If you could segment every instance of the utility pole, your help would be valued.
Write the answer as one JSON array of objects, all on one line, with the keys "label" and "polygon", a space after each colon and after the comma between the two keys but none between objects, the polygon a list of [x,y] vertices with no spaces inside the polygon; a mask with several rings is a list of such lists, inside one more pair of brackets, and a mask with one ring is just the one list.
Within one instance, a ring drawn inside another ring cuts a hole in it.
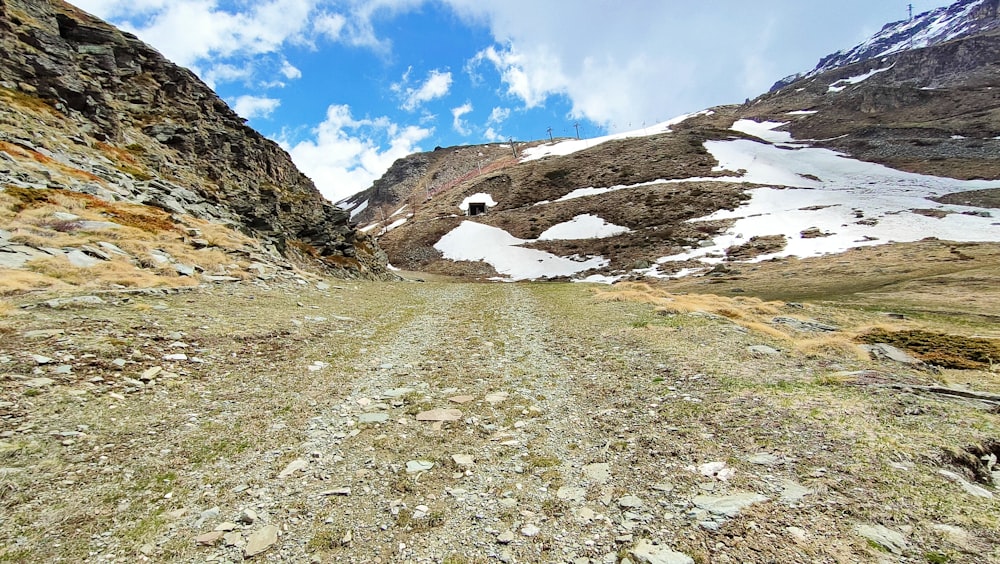
[{"label": "utility pole", "polygon": [[579,130],[579,123],[577,122],[573,124],[576,130],[576,137],[579,141],[580,137]]},{"label": "utility pole", "polygon": [[509,143],[512,150],[513,155],[514,159],[518,157],[515,145],[512,137],[510,138],[509,139]]},{"label": "utility pole", "polygon": [[547,128],[547,132],[550,138],[550,142],[554,142],[554,140],[552,134],[552,129],[553,128],[549,127]]},{"label": "utility pole", "polygon": [[913,5],[911,2],[909,5],[908,3],[909,19],[911,22],[913,19]]}]

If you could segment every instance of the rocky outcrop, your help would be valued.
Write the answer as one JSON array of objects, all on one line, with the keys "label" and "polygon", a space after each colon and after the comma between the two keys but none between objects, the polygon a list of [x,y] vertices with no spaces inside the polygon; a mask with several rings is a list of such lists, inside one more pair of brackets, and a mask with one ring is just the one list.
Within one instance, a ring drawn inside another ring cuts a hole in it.
[{"label": "rocky outcrop", "polygon": [[[347,214],[323,198],[310,180],[297,169],[286,152],[248,126],[219,97],[190,71],[172,64],[145,43],[59,0],[3,0],[0,4],[0,93],[13,103],[4,108],[4,122],[18,121],[17,108],[38,106],[44,120],[25,119],[25,127],[4,128],[0,141],[58,156],[57,161],[81,173],[64,178],[40,177],[20,169],[12,184],[40,188],[61,188],[93,194],[99,197],[156,206],[167,211],[225,223],[271,243],[284,254],[317,260],[340,275],[387,277],[385,257],[371,238],[355,230]],[[59,137],[69,140],[61,145],[51,141]]]}]

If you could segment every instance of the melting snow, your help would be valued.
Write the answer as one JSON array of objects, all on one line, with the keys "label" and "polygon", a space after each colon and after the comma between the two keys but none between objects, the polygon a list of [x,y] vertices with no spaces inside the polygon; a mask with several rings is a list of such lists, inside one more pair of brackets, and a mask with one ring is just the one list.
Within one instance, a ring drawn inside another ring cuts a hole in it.
[{"label": "melting snow", "polygon": [[351,210],[350,215],[350,219],[352,219],[363,211],[367,208],[369,204],[369,200],[365,199],[361,204]]},{"label": "melting snow", "polygon": [[818,111],[814,110],[798,110],[794,111],[791,111],[786,113],[786,115],[810,115],[818,113]]},{"label": "melting snow", "polygon": [[663,122],[636,130],[588,139],[576,139],[559,141],[525,149],[522,154],[521,163],[549,156],[564,156],[613,140],[648,136],[671,132],[670,126],[676,125],[694,117],[711,115],[714,113],[710,109],[695,113],[682,115]]},{"label": "melting snow", "polygon": [[862,82],[875,75],[876,74],[890,70],[894,65],[880,69],[875,69],[863,74],[839,80],[831,84],[828,88],[828,92],[841,92],[848,86]]},{"label": "melting snow", "polygon": [[779,143],[790,143],[794,141],[790,133],[781,131],[773,131],[778,127],[785,126],[788,122],[775,122],[771,121],[759,122],[747,119],[739,119],[729,129],[748,134],[770,142]]},{"label": "melting snow", "polygon": [[[757,257],[755,261],[787,256],[805,257],[845,251],[850,248],[894,242],[908,242],[930,237],[959,241],[999,241],[1000,235],[996,218],[962,214],[978,208],[940,204],[927,198],[958,191],[1000,187],[999,181],[965,181],[910,173],[871,163],[855,160],[830,150],[806,147],[790,148],[744,140],[706,142],[705,146],[720,163],[716,170],[745,170],[745,175],[725,180],[793,187],[787,190],[769,187],[750,190],[751,200],[732,211],[722,210],[701,220],[736,219],[735,224],[723,234],[715,238],[710,246],[659,259],[658,263],[696,259],[712,264],[722,261],[725,249],[744,243],[754,236],[783,235],[787,241],[787,247],[776,253]],[[952,213],[940,218],[929,217],[910,211],[916,209],[937,209]],[[800,233],[816,228],[826,236],[806,238]]]},{"label": "melting snow", "polygon": [[554,225],[539,235],[538,240],[567,240],[605,238],[624,233],[630,232],[629,228],[608,223],[602,218],[589,214],[581,214],[569,221]]},{"label": "melting snow", "polygon": [[492,195],[485,193],[479,193],[466,197],[458,207],[464,212],[468,212],[471,203],[480,203],[485,204],[488,208],[496,206],[497,202],[493,200]]},{"label": "melting snow", "polygon": [[583,271],[606,266],[609,262],[601,257],[594,257],[584,260],[561,257],[544,251],[524,248],[519,245],[532,241],[517,238],[502,229],[464,220],[459,226],[444,236],[433,247],[442,252],[443,258],[452,260],[475,261],[481,260],[487,262],[501,275],[512,281],[550,277],[571,276]]}]

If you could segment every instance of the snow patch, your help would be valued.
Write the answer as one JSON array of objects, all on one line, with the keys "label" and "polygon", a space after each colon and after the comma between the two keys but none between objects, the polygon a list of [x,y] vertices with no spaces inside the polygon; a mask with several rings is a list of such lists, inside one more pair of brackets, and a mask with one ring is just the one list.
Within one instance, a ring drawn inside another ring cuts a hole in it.
[{"label": "snow patch", "polygon": [[797,110],[795,111],[791,111],[786,113],[786,115],[800,116],[801,115],[813,115],[819,112],[815,110]]},{"label": "snow patch", "polygon": [[442,252],[444,259],[460,261],[485,261],[507,280],[512,281],[574,275],[587,270],[605,267],[609,261],[599,256],[576,260],[533,249],[524,248],[519,245],[532,241],[517,238],[502,229],[464,220],[460,225],[444,236],[433,247]]},{"label": "snow patch", "polygon": [[350,210],[350,218],[351,220],[366,209],[367,209],[370,200],[366,199],[356,207]]},{"label": "snow patch", "polygon": [[594,239],[610,237],[632,231],[628,228],[609,223],[600,217],[589,214],[575,216],[572,220],[554,225],[539,235],[538,240],[561,240]]},{"label": "snow patch", "polygon": [[521,163],[550,156],[565,156],[600,144],[605,142],[614,140],[648,136],[671,132],[670,126],[676,125],[694,117],[711,115],[715,112],[709,110],[705,110],[697,113],[682,115],[660,123],[639,129],[595,138],[566,140],[559,141],[525,149],[522,154]]},{"label": "snow patch", "polygon": [[880,69],[875,69],[863,74],[839,80],[831,84],[828,88],[828,92],[840,92],[847,88],[848,86],[860,83],[877,74],[890,70],[894,65]]},{"label": "snow patch", "polygon": [[493,200],[492,195],[485,193],[479,193],[467,196],[459,206],[459,208],[464,212],[468,212],[471,203],[478,203],[485,204],[489,208],[496,206],[497,202]]},{"label": "snow patch", "polygon": [[775,143],[789,143],[794,141],[790,132],[774,131],[777,127],[785,126],[789,122],[775,122],[771,121],[759,122],[748,119],[739,119],[729,129],[757,137],[764,140]]}]

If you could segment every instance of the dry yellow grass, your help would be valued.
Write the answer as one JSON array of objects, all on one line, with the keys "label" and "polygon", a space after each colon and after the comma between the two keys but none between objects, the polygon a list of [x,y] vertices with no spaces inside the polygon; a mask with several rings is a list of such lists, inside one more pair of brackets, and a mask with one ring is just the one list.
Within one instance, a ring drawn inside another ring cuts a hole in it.
[{"label": "dry yellow grass", "polygon": [[0,318],[9,315],[16,307],[12,304],[3,300],[0,300]]},{"label": "dry yellow grass", "polygon": [[0,269],[0,295],[12,295],[40,289],[55,289],[69,287],[66,283],[39,273],[24,270],[8,269]]}]

